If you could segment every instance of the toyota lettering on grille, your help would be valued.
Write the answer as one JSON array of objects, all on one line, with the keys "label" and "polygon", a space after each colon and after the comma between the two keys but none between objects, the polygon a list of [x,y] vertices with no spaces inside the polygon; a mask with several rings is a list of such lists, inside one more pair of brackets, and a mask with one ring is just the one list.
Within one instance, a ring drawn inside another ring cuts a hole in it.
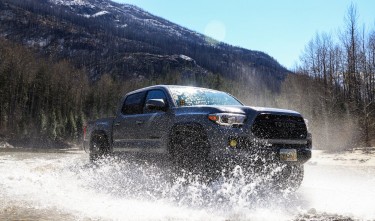
[{"label": "toyota lettering on grille", "polygon": [[275,122],[275,126],[279,128],[294,128],[297,126],[293,123],[289,122]]}]

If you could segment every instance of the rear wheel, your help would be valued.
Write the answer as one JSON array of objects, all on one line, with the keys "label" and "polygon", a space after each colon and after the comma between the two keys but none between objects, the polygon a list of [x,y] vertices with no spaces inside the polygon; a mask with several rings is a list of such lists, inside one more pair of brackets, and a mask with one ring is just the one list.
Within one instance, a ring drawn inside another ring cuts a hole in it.
[{"label": "rear wheel", "polygon": [[109,154],[110,150],[109,149],[109,143],[107,137],[103,134],[101,133],[97,133],[92,135],[90,143],[90,159],[91,161],[95,161],[99,159],[108,154]]}]

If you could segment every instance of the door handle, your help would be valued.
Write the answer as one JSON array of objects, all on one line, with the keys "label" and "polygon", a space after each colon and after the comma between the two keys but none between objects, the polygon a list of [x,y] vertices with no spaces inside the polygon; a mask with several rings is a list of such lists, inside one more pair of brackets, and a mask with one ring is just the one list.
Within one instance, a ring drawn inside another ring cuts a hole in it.
[{"label": "door handle", "polygon": [[145,123],[142,121],[136,121],[136,124],[139,125]]},{"label": "door handle", "polygon": [[117,122],[113,125],[116,126],[120,126],[120,122]]}]

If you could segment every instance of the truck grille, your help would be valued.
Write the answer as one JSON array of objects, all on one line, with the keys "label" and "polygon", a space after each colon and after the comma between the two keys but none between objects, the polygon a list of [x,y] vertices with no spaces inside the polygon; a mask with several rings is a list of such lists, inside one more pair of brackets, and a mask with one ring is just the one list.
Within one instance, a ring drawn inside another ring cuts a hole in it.
[{"label": "truck grille", "polygon": [[298,116],[279,115],[273,114],[259,114],[256,118],[252,127],[252,131],[255,136],[262,139],[305,139],[307,135],[307,129],[303,118]]}]

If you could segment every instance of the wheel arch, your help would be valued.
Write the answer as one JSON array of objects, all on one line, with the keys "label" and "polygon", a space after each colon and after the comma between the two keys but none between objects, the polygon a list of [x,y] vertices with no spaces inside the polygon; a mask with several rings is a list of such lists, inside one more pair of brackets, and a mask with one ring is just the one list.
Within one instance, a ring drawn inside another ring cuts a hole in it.
[{"label": "wheel arch", "polygon": [[172,151],[173,141],[174,136],[176,135],[175,133],[179,131],[187,131],[194,132],[199,131],[200,138],[201,138],[208,142],[206,143],[209,145],[208,139],[207,132],[203,125],[199,124],[201,123],[193,122],[181,122],[173,125],[170,129],[168,134],[167,149],[168,152]]},{"label": "wheel arch", "polygon": [[197,130],[201,131],[204,138],[207,138],[207,132],[205,128],[204,128],[202,124],[195,122],[183,122],[181,123],[177,123],[173,125],[170,129],[168,135],[169,133],[169,140],[171,139],[175,132],[181,130],[186,131],[193,130]]},{"label": "wheel arch", "polygon": [[173,125],[170,131],[169,140],[167,150],[171,161],[177,168],[186,170],[190,171],[194,171],[200,168],[201,169],[210,162],[209,155],[211,150],[206,131],[203,125],[196,122],[184,122]]}]

